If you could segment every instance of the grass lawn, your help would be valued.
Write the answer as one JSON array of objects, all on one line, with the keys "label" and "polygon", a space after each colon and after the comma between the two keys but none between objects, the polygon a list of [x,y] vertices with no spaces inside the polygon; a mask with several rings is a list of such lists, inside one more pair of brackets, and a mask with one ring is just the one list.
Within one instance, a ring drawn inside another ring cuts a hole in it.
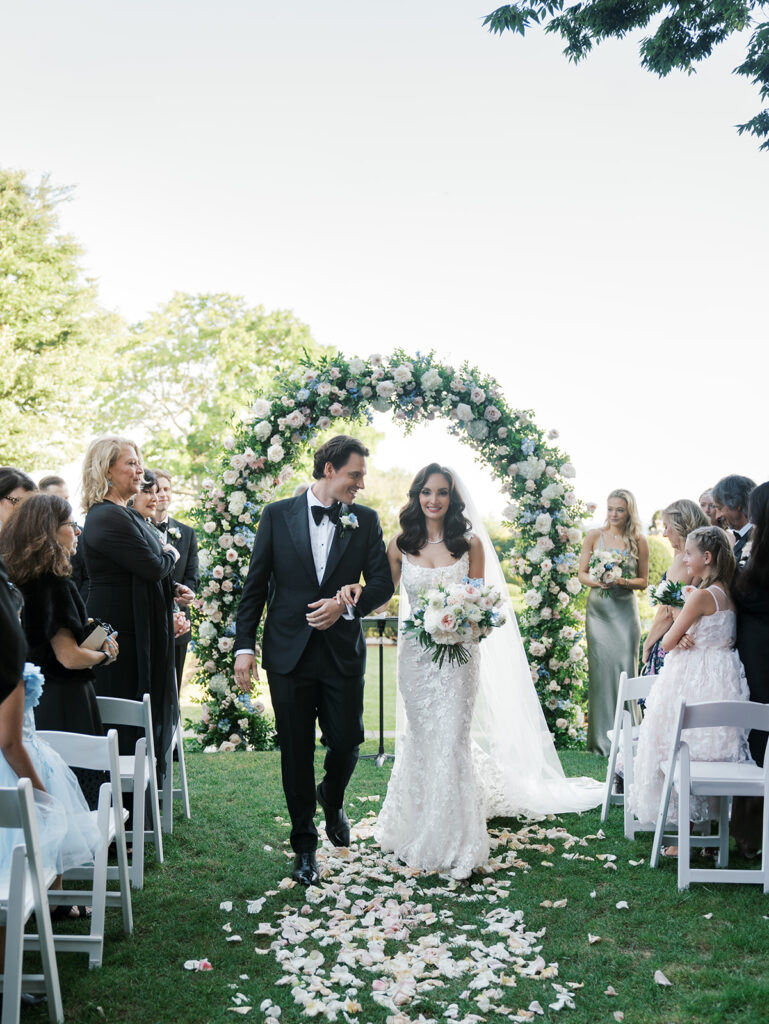
[{"label": "grass lawn", "polygon": [[[354,976],[362,985],[347,1019],[374,1024],[426,1020],[481,1020],[530,1019],[591,1024],[623,1019],[630,1024],[765,1023],[769,998],[766,958],[769,905],[758,886],[698,886],[679,894],[674,861],[653,872],[647,868],[652,836],[642,835],[632,844],[623,839],[620,809],[615,809],[601,838],[598,811],[545,822],[527,830],[518,822],[494,822],[494,871],[457,884],[435,876],[416,878],[378,855],[371,839],[355,842],[346,862],[329,849],[321,860],[330,874],[319,888],[280,887],[291,866],[285,844],[288,833],[276,752],[254,754],[188,755],[193,819],[179,822],[166,843],[166,862],[158,867],[148,849],[145,889],[134,895],[135,936],[123,937],[118,909],[108,911],[104,967],[89,973],[82,955],[59,955],[66,1020],[78,1024],[107,1021],[131,1024],[202,1024],[232,1020],[237,1002],[249,1020],[265,1020],[259,1004],[267,998],[282,1007],[281,1023],[305,1020],[288,984],[275,984],[290,971],[291,962],[278,963],[269,943],[281,938],[271,930],[288,928],[280,957],[293,955],[305,991],[314,983],[344,995]],[[349,786],[348,812],[355,823],[378,809],[391,769],[361,761]],[[422,989],[400,1007],[402,1017],[374,1001],[373,981],[392,993],[401,964],[400,981],[420,967],[428,964],[420,978]],[[448,942],[454,966],[471,952],[482,962],[495,942],[498,959],[490,980],[470,957],[455,978],[430,966],[430,949]],[[333,933],[352,919],[361,930],[347,945],[372,964],[356,963],[333,984],[330,975],[341,948]],[[563,757],[567,773],[602,777],[605,761],[585,753],[567,753]],[[214,969],[203,974],[184,970],[184,961],[208,956]],[[22,1020],[34,1024],[48,1020],[43,1007],[24,1011]],[[556,984],[576,1008],[557,1011]],[[384,944],[375,941],[383,913],[391,922]],[[669,988],[654,983],[657,969],[672,982]],[[266,899],[250,915],[246,900]],[[234,904],[231,913],[219,908],[228,899]],[[545,1012],[527,1010],[536,1001]],[[588,932],[601,940],[590,945]]]}]

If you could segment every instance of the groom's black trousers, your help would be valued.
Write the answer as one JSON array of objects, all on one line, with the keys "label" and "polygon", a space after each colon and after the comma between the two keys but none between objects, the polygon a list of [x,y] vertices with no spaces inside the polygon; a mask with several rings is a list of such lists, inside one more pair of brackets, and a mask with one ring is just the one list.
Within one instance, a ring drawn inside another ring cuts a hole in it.
[{"label": "groom's black trousers", "polygon": [[314,630],[297,665],[290,675],[267,672],[280,747],[283,788],[292,825],[291,844],[295,852],[311,852],[317,848],[318,833],[313,820],[316,808],[314,761],[316,718],[320,726],[327,748],[324,764],[323,796],[328,805],[335,808],[343,806],[344,792],[357,762],[359,745],[364,739],[362,715],[364,683],[364,675],[346,676],[341,674],[330,654],[324,632]]}]

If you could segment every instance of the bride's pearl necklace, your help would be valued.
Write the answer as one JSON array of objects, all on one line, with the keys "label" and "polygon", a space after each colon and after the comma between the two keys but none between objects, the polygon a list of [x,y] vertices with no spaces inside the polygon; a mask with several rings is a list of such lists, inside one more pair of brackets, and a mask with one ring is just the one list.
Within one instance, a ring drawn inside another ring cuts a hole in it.
[{"label": "bride's pearl necklace", "polygon": [[442,543],[444,539],[445,538],[441,537],[436,540],[432,540],[428,539],[427,544],[435,545],[436,544]]}]

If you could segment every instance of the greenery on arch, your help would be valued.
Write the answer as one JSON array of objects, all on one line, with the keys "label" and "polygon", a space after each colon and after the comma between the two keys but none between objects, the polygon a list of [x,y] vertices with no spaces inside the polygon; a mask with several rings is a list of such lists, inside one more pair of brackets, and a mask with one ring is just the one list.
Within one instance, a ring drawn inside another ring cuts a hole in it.
[{"label": "greenery on arch", "polygon": [[264,746],[270,735],[262,704],[239,692],[233,673],[236,610],[262,508],[293,477],[295,465],[320,432],[338,423],[361,423],[371,418],[372,410],[390,413],[407,433],[425,420],[444,419],[452,433],[471,446],[511,499],[505,513],[517,534],[516,553],[511,562],[524,584],[526,610],[519,620],[534,681],[549,725],[560,747],[582,745],[585,737],[583,616],[577,599],[581,589],[576,576],[577,551],[583,535],[579,525],[585,510],[571,489],[574,470],[566,455],[552,443],[558,432],[543,433],[529,411],[509,408],[495,379],[466,364],[458,368],[446,365],[432,353],[414,357],[400,350],[387,357],[347,358],[337,354],[305,359],[297,368],[277,375],[224,444],[219,479],[206,481],[203,499],[196,512],[203,584],[193,614],[193,636],[200,669],[197,681],[205,685],[209,701],[198,730],[200,742],[207,748],[230,750]]}]

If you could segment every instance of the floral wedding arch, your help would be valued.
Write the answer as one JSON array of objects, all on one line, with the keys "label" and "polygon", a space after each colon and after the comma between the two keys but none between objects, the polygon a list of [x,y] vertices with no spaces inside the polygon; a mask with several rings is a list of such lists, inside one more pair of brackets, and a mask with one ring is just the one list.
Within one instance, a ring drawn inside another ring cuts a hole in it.
[{"label": "floral wedding arch", "polygon": [[398,350],[389,357],[349,358],[337,355],[309,361],[275,377],[269,390],[257,399],[232,436],[224,439],[220,479],[206,481],[203,498],[195,513],[199,541],[202,585],[193,614],[193,639],[200,669],[196,680],[206,688],[206,701],[197,737],[206,749],[264,748],[272,728],[261,703],[240,692],[234,680],[234,639],[236,611],[261,510],[294,475],[295,464],[321,431],[371,418],[371,410],[390,412],[407,433],[426,420],[445,419],[451,432],[473,448],[511,500],[504,513],[516,532],[516,552],[511,564],[523,584],[525,611],[518,617],[532,674],[548,724],[560,747],[578,746],[584,742],[584,622],[577,598],[581,588],[576,576],[577,552],[585,509],[571,488],[575,471],[565,454],[551,444],[558,432],[542,433],[529,412],[509,408],[496,381],[467,364],[457,369],[444,364],[433,354],[411,356]]}]

